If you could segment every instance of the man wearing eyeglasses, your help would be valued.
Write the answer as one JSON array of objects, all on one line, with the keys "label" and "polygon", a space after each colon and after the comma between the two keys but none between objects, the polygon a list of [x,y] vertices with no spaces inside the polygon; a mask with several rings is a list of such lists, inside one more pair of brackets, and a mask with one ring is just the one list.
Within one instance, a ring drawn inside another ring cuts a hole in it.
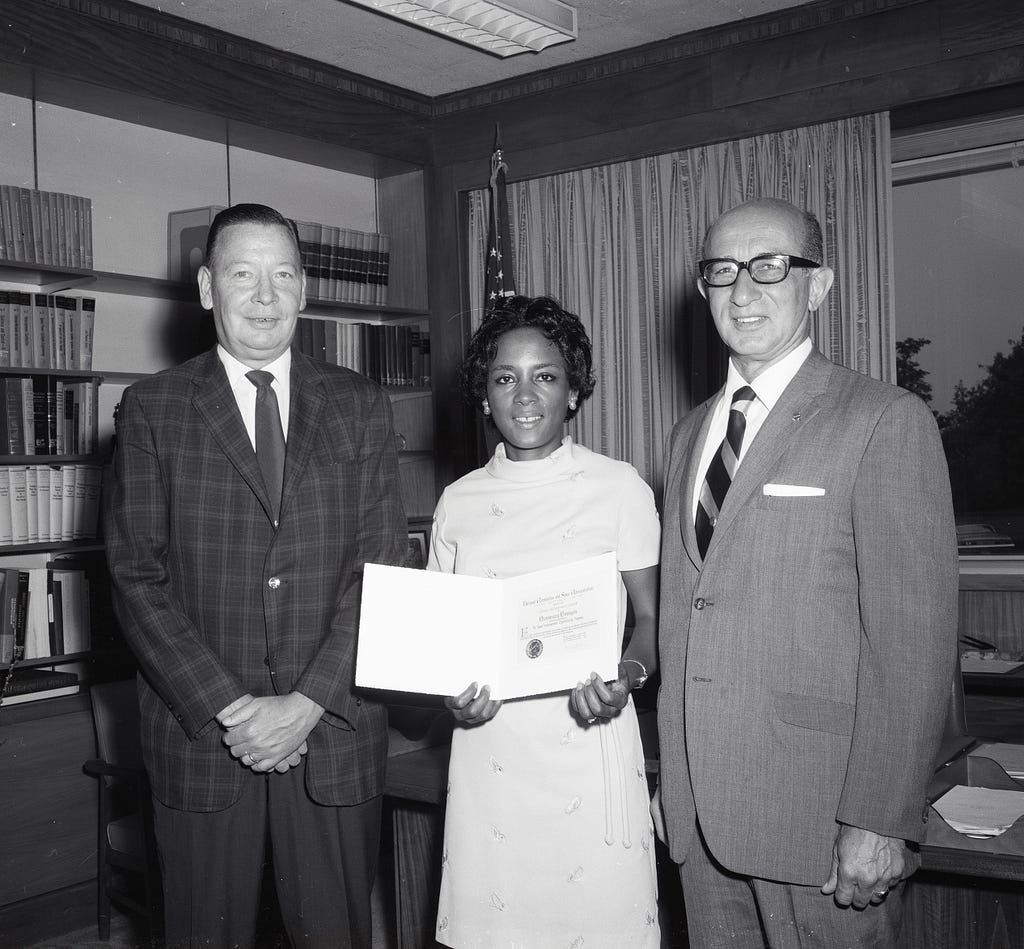
[{"label": "man wearing eyeglasses", "polygon": [[745,203],[721,215],[706,235],[698,285],[730,355],[726,387],[679,422],[671,434],[665,498],[660,635],[662,686],[659,698],[661,781],[652,812],[681,874],[690,948],[887,947],[897,939],[903,882],[920,863],[913,846],[924,832],[926,786],[940,741],[953,672],[957,584],[956,542],[946,462],[932,414],[916,396],[829,362],[810,342],[810,317],[833,285],[817,220],[785,201],[763,199]]}]

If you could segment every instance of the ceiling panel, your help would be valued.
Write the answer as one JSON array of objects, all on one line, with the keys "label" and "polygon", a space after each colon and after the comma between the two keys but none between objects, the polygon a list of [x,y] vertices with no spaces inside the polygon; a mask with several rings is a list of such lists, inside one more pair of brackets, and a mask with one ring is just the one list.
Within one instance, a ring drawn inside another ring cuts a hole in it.
[{"label": "ceiling panel", "polygon": [[340,0],[136,0],[139,4],[263,44],[427,96],[439,96],[663,40],[686,33],[798,5],[789,0],[578,0],[579,39],[537,52],[502,59]]}]

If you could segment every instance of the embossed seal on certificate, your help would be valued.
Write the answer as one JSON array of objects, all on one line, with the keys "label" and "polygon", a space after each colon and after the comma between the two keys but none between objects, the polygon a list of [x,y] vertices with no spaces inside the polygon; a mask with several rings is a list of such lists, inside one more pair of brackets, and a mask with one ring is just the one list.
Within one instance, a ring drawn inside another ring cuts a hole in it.
[{"label": "embossed seal on certificate", "polygon": [[543,650],[543,642],[539,639],[532,639],[527,642],[525,649],[527,657],[533,659],[538,658],[541,654]]}]

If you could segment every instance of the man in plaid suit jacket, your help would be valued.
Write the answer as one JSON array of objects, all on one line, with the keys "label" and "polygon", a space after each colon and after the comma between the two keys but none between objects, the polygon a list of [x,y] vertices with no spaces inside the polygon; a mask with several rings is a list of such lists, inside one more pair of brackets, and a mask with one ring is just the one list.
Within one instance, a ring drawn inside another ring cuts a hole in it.
[{"label": "man in plaid suit jacket", "polygon": [[[139,690],[145,760],[153,790],[156,832],[163,866],[167,945],[252,945],[268,834],[283,920],[294,946],[370,946],[369,896],[376,865],[387,738],[385,709],[353,693],[356,629],[363,563],[400,563],[406,544],[389,399],[379,387],[355,373],[310,359],[290,347],[306,294],[297,238],[289,221],[263,205],[238,205],[221,212],[212,224],[199,286],[203,306],[213,310],[219,343],[215,349],[130,387],[121,402],[113,494],[104,520],[119,623],[140,663]],[[278,516],[255,454],[255,385],[245,374],[253,368],[272,372],[286,440],[286,461]]]}]

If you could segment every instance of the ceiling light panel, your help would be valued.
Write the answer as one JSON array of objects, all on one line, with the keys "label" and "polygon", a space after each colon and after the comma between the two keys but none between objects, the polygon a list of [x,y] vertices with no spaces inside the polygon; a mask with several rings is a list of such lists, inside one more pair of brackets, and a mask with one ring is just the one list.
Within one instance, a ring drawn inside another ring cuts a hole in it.
[{"label": "ceiling light panel", "polygon": [[501,57],[506,57],[528,52],[540,52],[549,46],[577,39],[576,9],[558,0],[486,0],[350,0],[348,1]]}]

